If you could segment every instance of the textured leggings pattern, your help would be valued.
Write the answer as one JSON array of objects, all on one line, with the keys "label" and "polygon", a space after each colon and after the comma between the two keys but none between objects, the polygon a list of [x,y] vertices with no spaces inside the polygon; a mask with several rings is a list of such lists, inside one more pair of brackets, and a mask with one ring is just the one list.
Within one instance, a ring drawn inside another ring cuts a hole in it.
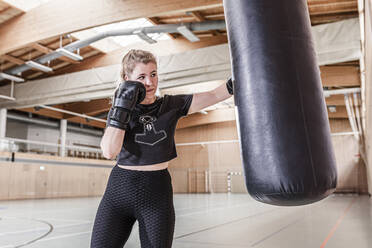
[{"label": "textured leggings pattern", "polygon": [[105,192],[99,205],[94,224],[91,241],[91,248],[116,248],[123,247],[129,237],[135,221],[138,221],[141,246],[143,248],[167,248],[172,246],[175,218],[173,202],[173,194],[170,175],[167,169],[158,171],[138,171],[122,169],[116,165],[111,172]]}]

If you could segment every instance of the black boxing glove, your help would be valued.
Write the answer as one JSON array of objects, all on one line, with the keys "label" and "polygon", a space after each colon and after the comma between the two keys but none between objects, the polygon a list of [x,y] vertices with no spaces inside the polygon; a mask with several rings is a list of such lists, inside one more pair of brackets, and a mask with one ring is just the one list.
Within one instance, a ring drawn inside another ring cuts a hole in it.
[{"label": "black boxing glove", "polygon": [[125,81],[120,84],[119,88],[115,91],[114,98],[112,105],[112,107],[109,112],[107,119],[107,126],[110,126],[118,128],[122,130],[128,130],[128,125],[130,121],[132,113],[136,105],[144,100],[146,95],[146,89],[144,85],[140,82],[134,81]]},{"label": "black boxing glove", "polygon": [[226,85],[227,89],[230,95],[233,95],[233,82],[231,77],[227,80]]}]

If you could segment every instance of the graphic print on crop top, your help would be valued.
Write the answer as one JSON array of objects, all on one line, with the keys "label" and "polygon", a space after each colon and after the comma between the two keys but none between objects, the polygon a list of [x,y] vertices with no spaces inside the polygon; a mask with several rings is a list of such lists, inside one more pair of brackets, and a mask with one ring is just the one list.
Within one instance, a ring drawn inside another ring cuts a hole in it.
[{"label": "graphic print on crop top", "polygon": [[143,124],[143,128],[144,132],[140,134],[135,134],[135,142],[138,143],[152,146],[163,140],[167,138],[167,133],[163,130],[157,131],[153,123],[157,120],[155,116],[143,115],[139,117],[139,122]]},{"label": "graphic print on crop top", "polygon": [[147,165],[165,162],[177,157],[176,147],[174,137],[178,120],[182,117],[187,115],[189,109],[193,98],[193,94],[169,95],[165,94],[164,96],[156,99],[154,103],[145,105],[141,104],[137,104],[129,124],[129,129],[125,133],[122,147],[117,159],[117,163],[121,165]]}]

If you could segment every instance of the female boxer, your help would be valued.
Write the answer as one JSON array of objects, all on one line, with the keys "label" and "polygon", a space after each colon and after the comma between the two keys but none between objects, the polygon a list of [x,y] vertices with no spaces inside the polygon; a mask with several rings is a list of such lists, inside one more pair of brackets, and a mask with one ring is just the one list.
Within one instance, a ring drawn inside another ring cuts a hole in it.
[{"label": "female boxer", "polygon": [[163,248],[168,248],[172,246],[175,218],[171,180],[168,170],[169,161],[177,156],[174,139],[175,130],[177,122],[180,118],[188,114],[193,113],[231,97],[232,91],[232,84],[231,80],[211,91],[196,94],[168,95],[161,97],[155,95],[158,84],[157,64],[154,55],[148,52],[140,50],[131,50],[124,57],[122,61],[121,77],[123,81],[115,92],[112,104],[107,121],[107,126],[101,141],[101,147],[104,157],[111,159],[117,157],[117,163],[112,170],[95,218],[91,241],[91,248],[112,248],[123,247],[131,232],[133,224],[138,220],[141,247],[146,248],[154,247]]}]

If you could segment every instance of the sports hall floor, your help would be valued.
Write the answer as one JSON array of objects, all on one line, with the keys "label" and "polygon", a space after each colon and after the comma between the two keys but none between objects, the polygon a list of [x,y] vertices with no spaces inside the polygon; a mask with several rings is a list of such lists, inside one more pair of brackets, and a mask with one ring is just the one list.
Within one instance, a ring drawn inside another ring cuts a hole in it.
[{"label": "sports hall floor", "polygon": [[[372,199],[367,196],[347,195],[333,195],[322,201],[311,205],[299,207],[279,207],[267,205],[255,201],[245,194],[175,194],[176,222],[175,236],[173,248],[239,248],[246,247],[269,248],[311,248],[315,247],[344,248],[372,248]],[[0,248],[24,247],[31,248],[78,248],[89,247],[90,237],[95,214],[100,198],[71,198],[61,199],[0,201]],[[136,224],[126,247],[139,248],[138,226]]]}]

